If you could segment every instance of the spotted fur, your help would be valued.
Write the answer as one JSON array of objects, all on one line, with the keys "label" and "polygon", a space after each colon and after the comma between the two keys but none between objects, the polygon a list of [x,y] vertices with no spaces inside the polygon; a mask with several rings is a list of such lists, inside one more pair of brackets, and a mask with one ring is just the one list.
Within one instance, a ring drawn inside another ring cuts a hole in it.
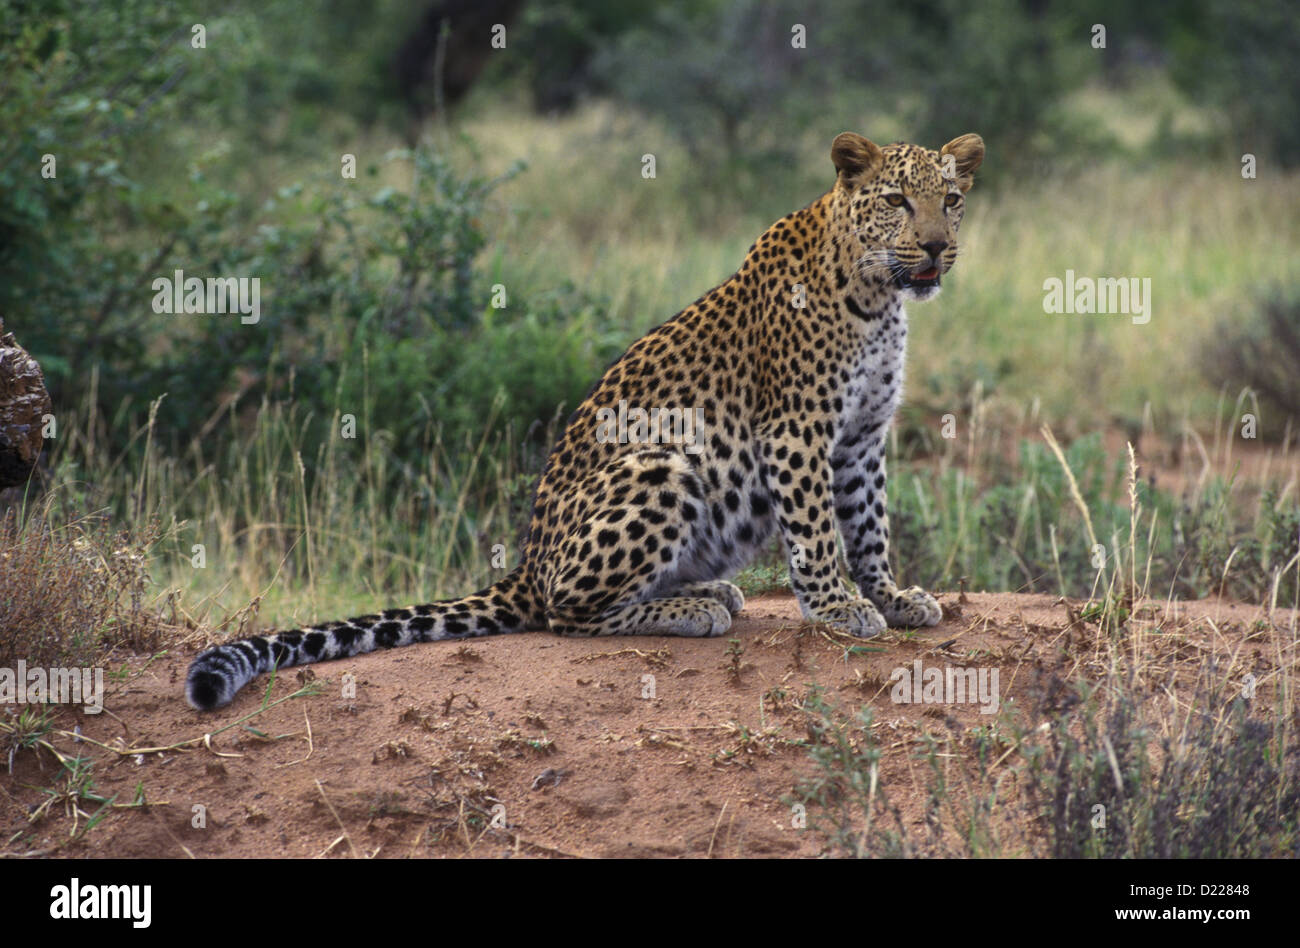
[{"label": "spotted fur", "polygon": [[[519,565],[501,581],[467,597],[250,638],[209,649],[194,660],[186,680],[189,703],[204,710],[226,705],[249,680],[269,670],[413,643],[539,629],[574,636],[629,634],[719,636],[745,601],[726,577],[750,561],[775,530],[790,556],[790,580],[804,615],[870,638],[889,625],[932,626],[942,617],[936,599],[917,587],[898,588],[888,562],[885,438],[902,391],[907,323],[903,302],[933,298],[958,254],[956,237],[973,173],[984,159],[980,136],[962,135],[937,152],[901,142],[884,148],[846,132],[832,143],[836,184],[819,199],[773,224],[752,246],[737,273],[635,343],[611,366],[572,416],[543,469]],[[659,433],[658,443],[645,443],[645,429],[629,426],[633,438],[610,437],[609,417],[619,406],[690,414],[700,427]],[[854,593],[840,575],[836,533],[842,538]]]}]

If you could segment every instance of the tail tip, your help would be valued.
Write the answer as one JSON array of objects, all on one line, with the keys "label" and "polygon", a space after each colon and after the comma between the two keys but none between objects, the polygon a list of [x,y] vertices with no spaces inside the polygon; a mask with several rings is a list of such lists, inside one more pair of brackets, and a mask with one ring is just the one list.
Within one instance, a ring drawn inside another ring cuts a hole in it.
[{"label": "tail tip", "polygon": [[197,710],[204,711],[212,710],[229,702],[230,696],[226,694],[226,681],[218,674],[212,671],[192,670],[187,679],[186,692],[188,703]]}]

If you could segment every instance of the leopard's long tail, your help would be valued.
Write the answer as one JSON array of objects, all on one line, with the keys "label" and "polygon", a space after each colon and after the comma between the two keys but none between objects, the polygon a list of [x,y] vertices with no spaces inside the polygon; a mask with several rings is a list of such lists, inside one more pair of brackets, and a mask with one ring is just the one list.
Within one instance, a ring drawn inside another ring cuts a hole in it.
[{"label": "leopard's long tail", "polygon": [[424,642],[517,632],[544,624],[520,568],[515,570],[501,581],[468,597],[399,609],[311,626],[305,629],[274,632],[216,646],[197,655],[188,670],[185,694],[190,705],[199,710],[212,710],[230,703],[239,690],[260,674],[275,669],[352,656],[372,651]]}]

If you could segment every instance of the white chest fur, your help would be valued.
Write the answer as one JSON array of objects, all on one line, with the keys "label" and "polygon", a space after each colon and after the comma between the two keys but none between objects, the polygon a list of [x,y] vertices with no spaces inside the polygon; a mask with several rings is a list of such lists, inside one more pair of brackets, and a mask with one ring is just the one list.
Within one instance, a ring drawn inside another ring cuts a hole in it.
[{"label": "white chest fur", "polygon": [[856,442],[865,430],[885,428],[901,401],[906,348],[907,320],[902,301],[891,304],[879,319],[862,324],[854,341],[852,365],[841,396],[842,408],[836,433],[836,444]]}]

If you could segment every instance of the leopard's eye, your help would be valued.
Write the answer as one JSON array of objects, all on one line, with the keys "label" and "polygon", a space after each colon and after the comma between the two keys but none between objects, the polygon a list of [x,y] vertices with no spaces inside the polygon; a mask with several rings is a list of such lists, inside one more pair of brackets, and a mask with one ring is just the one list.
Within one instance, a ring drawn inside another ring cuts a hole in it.
[{"label": "leopard's eye", "polygon": [[900,207],[904,206],[905,202],[903,195],[899,194],[888,194],[884,196],[887,203],[893,207]]},{"label": "leopard's eye", "polygon": [[945,206],[951,208],[956,206],[960,201],[960,196],[955,193],[948,193],[945,198]]}]

